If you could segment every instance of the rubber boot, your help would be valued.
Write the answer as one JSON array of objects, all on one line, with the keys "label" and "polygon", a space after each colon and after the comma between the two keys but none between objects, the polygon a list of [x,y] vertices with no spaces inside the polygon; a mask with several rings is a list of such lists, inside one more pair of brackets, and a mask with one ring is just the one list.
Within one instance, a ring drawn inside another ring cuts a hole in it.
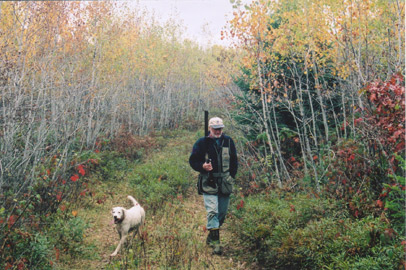
[{"label": "rubber boot", "polygon": [[216,230],[211,230],[213,231],[212,236],[211,246],[213,247],[213,254],[217,255],[221,255],[222,253],[222,249],[220,243],[220,236],[219,229],[214,229]]},{"label": "rubber boot", "polygon": [[218,237],[217,238],[217,234],[219,230],[220,229],[209,229],[209,233],[206,240],[206,244],[213,247],[214,245],[214,241],[216,241]]}]

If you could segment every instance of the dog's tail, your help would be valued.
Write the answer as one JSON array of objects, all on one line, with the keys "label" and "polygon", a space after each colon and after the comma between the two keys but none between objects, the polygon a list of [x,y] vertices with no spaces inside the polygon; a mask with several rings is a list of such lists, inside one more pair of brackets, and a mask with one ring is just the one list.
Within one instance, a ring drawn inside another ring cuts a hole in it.
[{"label": "dog's tail", "polygon": [[131,196],[126,197],[132,202],[134,206],[137,206],[138,204],[138,202]]}]

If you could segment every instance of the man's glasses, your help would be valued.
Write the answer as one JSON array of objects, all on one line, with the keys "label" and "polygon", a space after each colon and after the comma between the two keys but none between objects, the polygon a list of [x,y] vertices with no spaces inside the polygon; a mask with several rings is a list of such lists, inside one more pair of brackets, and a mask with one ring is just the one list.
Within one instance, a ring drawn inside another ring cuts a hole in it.
[{"label": "man's glasses", "polygon": [[212,128],[216,131],[222,130],[222,128]]}]

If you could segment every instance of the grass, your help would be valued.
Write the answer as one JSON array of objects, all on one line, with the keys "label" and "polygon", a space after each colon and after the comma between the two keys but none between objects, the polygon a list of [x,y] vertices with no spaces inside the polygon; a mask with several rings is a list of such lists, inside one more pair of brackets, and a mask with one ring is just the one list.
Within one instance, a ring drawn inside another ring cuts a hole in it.
[{"label": "grass", "polygon": [[[205,230],[206,214],[201,196],[197,195],[194,187],[197,175],[189,166],[188,159],[193,144],[199,135],[191,132],[174,133],[167,135],[158,139],[163,147],[149,152],[142,162],[136,161],[129,163],[124,173],[120,166],[110,166],[108,179],[95,179],[93,188],[98,196],[104,198],[103,203],[98,203],[94,199],[82,204],[77,210],[78,216],[86,220],[90,227],[86,232],[85,245],[94,247],[94,253],[91,257],[72,260],[61,255],[61,259],[56,263],[57,269],[246,269],[244,265],[231,257],[235,253],[232,247],[228,246],[233,236],[226,229],[222,231],[222,237],[225,248],[225,256],[211,256],[211,249],[205,245],[206,234]],[[109,256],[114,250],[119,240],[110,213],[111,208],[119,205],[128,208],[132,205],[125,196],[133,195],[146,210],[146,225],[143,232],[143,240],[136,236],[129,244],[126,249],[122,249],[118,256],[110,260]]]}]

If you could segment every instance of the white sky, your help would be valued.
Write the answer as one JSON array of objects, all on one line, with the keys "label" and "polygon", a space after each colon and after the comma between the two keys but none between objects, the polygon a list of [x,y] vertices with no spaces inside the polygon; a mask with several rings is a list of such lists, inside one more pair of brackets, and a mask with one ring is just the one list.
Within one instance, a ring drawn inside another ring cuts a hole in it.
[{"label": "white sky", "polygon": [[[186,29],[185,37],[187,37],[197,42],[201,45],[216,44],[226,45],[230,43],[225,40],[221,41],[221,31],[226,24],[226,21],[231,19],[233,10],[230,0],[135,0],[141,7],[145,7],[150,12],[154,11],[157,19],[164,21],[173,18],[180,22]],[[248,3],[253,0],[245,0],[241,2]]]}]

